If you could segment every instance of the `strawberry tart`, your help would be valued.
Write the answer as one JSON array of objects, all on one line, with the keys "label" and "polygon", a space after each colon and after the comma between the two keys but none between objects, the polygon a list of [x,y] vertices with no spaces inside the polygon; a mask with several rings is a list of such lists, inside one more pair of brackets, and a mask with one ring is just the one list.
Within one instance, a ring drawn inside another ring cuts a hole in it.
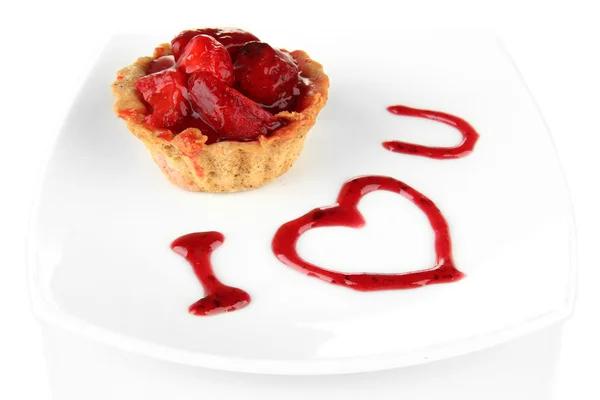
[{"label": "strawberry tart", "polygon": [[156,163],[171,182],[186,190],[210,192],[233,192],[259,187],[286,172],[292,165],[302,149],[307,134],[327,100],[329,80],[321,65],[299,49],[291,52],[273,47],[248,32],[237,29],[207,28],[183,31],[169,43],[156,48],[152,57],[140,57],[131,65],[120,70],[112,87],[116,102],[114,106],[115,113],[126,121],[128,129],[147,147]]}]

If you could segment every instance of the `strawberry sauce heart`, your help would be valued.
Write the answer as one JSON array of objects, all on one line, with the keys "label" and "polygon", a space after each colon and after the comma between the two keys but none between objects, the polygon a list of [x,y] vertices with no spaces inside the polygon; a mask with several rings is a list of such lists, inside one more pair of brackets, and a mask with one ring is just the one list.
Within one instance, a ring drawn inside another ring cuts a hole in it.
[{"label": "strawberry sauce heart", "polygon": [[465,157],[472,152],[479,137],[479,135],[469,123],[458,117],[445,113],[436,111],[417,109],[399,105],[387,107],[388,111],[396,115],[418,117],[441,122],[457,129],[463,136],[463,141],[458,146],[452,147],[433,147],[420,145],[399,141],[391,141],[383,142],[383,147],[390,151],[395,152],[439,159],[449,159]]},{"label": "strawberry sauce heart", "polygon": [[171,248],[178,254],[184,257],[192,266],[197,277],[200,281],[205,291],[205,297],[192,304],[189,308],[189,312],[194,315],[204,316],[217,314],[234,311],[243,308],[249,304],[251,299],[248,293],[240,289],[225,285],[218,280],[213,271],[210,259],[211,253],[223,243],[224,237],[220,232],[199,232],[182,236],[177,239],[171,244]]},{"label": "strawberry sauce heart", "polygon": [[[452,257],[451,240],[448,225],[440,211],[431,200],[399,180],[383,176],[363,176],[346,182],[339,193],[336,205],[315,209],[295,220],[287,222],[278,229],[272,241],[272,249],[277,258],[285,264],[309,276],[318,278],[329,283],[360,291],[394,290],[415,288],[427,285],[458,281],[465,275],[456,268]],[[357,206],[362,197],[377,190],[383,190],[397,193],[410,200],[425,213],[435,233],[436,264],[432,269],[400,274],[379,274],[363,273],[347,274],[325,269],[304,260],[297,253],[296,244],[301,235],[310,229],[322,227],[340,226],[359,228],[365,225],[365,221]]]}]

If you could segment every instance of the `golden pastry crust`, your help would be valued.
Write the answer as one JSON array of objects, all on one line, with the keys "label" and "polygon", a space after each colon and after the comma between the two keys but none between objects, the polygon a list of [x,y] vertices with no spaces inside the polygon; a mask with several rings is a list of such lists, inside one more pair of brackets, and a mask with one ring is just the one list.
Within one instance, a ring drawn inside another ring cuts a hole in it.
[{"label": "golden pastry crust", "polygon": [[169,130],[151,128],[143,123],[146,108],[134,84],[138,78],[145,75],[146,68],[152,60],[161,56],[171,54],[170,44],[163,44],[156,49],[153,57],[141,57],[134,64],[120,70],[112,88],[116,101],[114,107],[115,113],[126,121],[128,129],[141,140],[151,153],[155,162],[173,184],[190,191],[217,192],[235,192],[260,187],[284,173],[291,167],[302,149],[307,133],[314,124],[318,114],[326,103],[328,95],[329,79],[323,71],[322,65],[312,60],[305,52],[298,50],[290,53],[298,64],[302,77],[307,79],[310,89],[303,101],[302,110],[298,112],[280,112],[275,117],[286,119],[288,123],[274,132],[270,137],[261,136],[255,141],[248,142],[226,141],[206,145],[207,138],[198,128],[188,128],[174,137]]}]

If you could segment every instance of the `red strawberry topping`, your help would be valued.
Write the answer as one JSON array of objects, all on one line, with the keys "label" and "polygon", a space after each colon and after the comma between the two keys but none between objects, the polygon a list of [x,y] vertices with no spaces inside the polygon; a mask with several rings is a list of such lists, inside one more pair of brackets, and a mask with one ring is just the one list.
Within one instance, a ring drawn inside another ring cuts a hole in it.
[{"label": "red strawberry topping", "polygon": [[210,74],[201,71],[189,78],[190,100],[194,110],[205,122],[225,138],[244,141],[256,139],[259,135],[267,135],[269,131],[278,128],[280,124],[274,116],[234,89],[227,86]]},{"label": "red strawberry topping", "polygon": [[150,63],[146,71],[147,74],[151,74],[165,70],[170,68],[175,65],[174,56],[161,56]]},{"label": "red strawberry topping", "polygon": [[255,41],[259,40],[256,36],[244,30],[233,28],[205,28],[203,29],[189,30],[181,32],[177,37],[172,40],[171,45],[171,49],[177,61],[191,39],[200,34],[211,36],[221,43],[230,52],[232,60],[234,60],[237,53],[244,44],[250,41]]},{"label": "red strawberry topping", "polygon": [[301,104],[297,99],[301,94],[298,65],[290,54],[261,42],[251,33],[237,29],[206,28],[181,32],[171,43],[172,55],[163,55],[169,46],[160,46],[146,70],[147,75],[139,78],[135,85],[146,103],[148,114],[140,114],[138,119],[145,118],[144,122],[162,133],[158,137],[171,141],[190,128],[197,128],[207,138],[203,145],[229,140],[245,141],[254,140],[262,135],[266,136],[285,124],[285,120],[277,119],[273,114],[282,110],[290,110]]},{"label": "red strawberry topping", "polygon": [[234,81],[233,67],[230,56],[225,47],[212,37],[205,35],[197,35],[189,42],[181,56],[177,62],[177,66],[187,74],[191,74],[195,72],[205,72],[213,75],[229,86],[233,85]]},{"label": "red strawberry topping", "polygon": [[299,70],[293,58],[287,53],[272,47],[266,43],[256,41],[247,43],[241,49],[234,65],[236,84],[240,91],[254,101],[266,108],[277,110],[288,109],[293,103],[294,98],[299,94]]},{"label": "red strawberry topping", "polygon": [[135,85],[151,109],[151,113],[146,118],[146,122],[151,125],[158,128],[169,128],[175,125],[186,117],[190,112],[189,103],[187,99],[186,76],[180,71],[173,68],[139,78]]}]

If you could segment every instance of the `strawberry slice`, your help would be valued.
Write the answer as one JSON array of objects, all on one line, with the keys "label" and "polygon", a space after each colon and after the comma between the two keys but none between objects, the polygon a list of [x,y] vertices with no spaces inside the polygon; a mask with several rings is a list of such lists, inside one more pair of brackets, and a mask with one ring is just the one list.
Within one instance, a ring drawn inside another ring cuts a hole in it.
[{"label": "strawberry slice", "polygon": [[162,71],[169,68],[173,67],[175,65],[174,56],[161,56],[150,63],[147,68],[146,73],[151,74]]},{"label": "strawberry slice", "polygon": [[209,73],[201,72],[191,76],[188,83],[190,99],[193,109],[199,114],[200,118],[216,131],[224,139],[230,139],[242,141],[254,140],[261,135],[266,135],[281,125],[274,116],[234,89],[229,87]]},{"label": "strawberry slice", "polygon": [[223,45],[219,43],[216,39],[206,35],[197,35],[189,42],[181,56],[177,62],[177,66],[187,74],[191,74],[200,71],[212,74],[228,86],[232,86],[234,82],[233,65],[229,54]]},{"label": "strawberry slice", "polygon": [[171,128],[184,119],[191,112],[187,98],[186,77],[184,73],[174,68],[170,68],[153,74],[140,77],[136,82],[135,86],[151,109],[151,113],[146,116],[146,122],[153,127],[162,128]]},{"label": "strawberry slice", "polygon": [[181,32],[180,34],[171,41],[171,48],[176,61],[178,60],[188,43],[197,35],[202,34],[210,36],[214,38],[222,44],[223,44],[230,54],[233,61],[237,53],[245,43],[259,40],[256,36],[244,30],[233,28],[205,28],[203,29],[189,30]]},{"label": "strawberry slice", "polygon": [[289,108],[299,93],[299,70],[294,60],[290,54],[274,48],[266,43],[257,41],[246,43],[241,49],[234,65],[236,85],[242,93],[262,106],[277,111]]}]

